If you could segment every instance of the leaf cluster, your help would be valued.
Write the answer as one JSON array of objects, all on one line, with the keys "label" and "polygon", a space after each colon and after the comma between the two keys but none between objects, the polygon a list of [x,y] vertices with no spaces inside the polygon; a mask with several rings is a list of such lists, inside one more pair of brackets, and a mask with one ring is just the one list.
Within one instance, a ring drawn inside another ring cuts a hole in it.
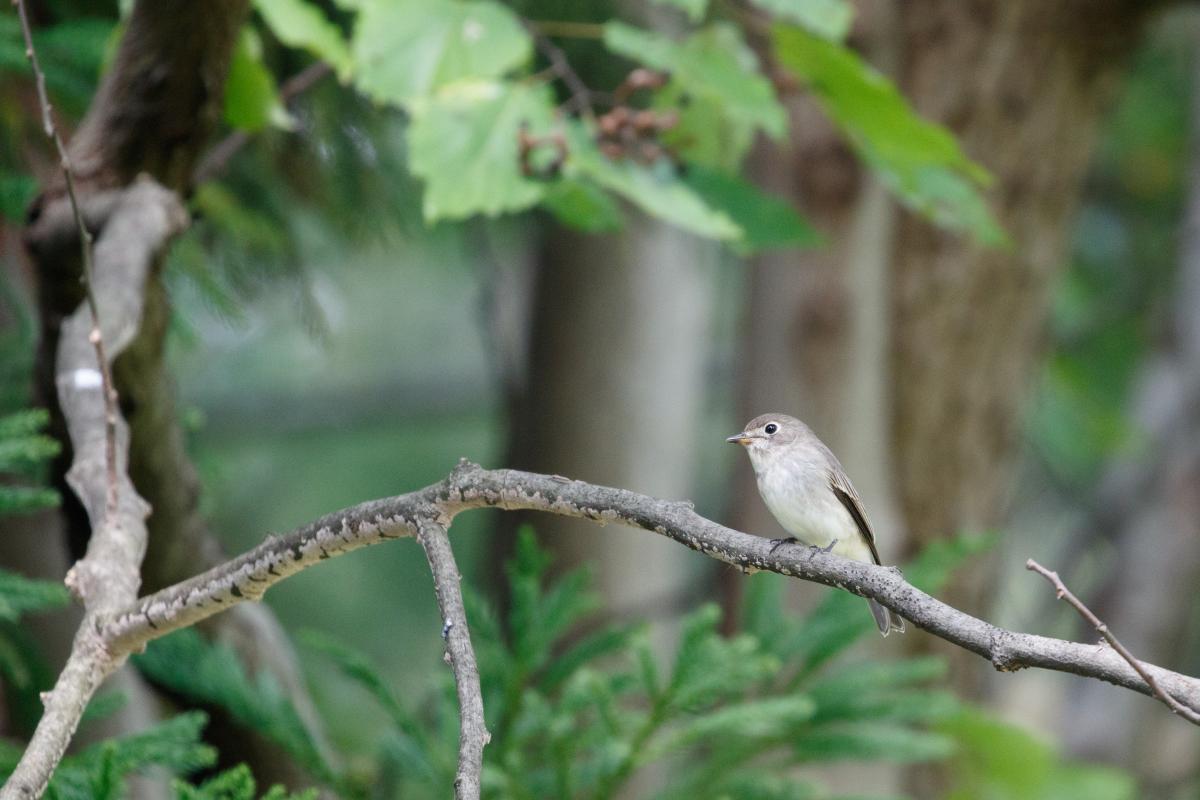
[{"label": "leaf cluster", "polygon": [[[551,579],[549,558],[525,530],[508,569],[510,608],[502,618],[474,592],[465,595],[492,740],[485,752],[484,787],[486,796],[524,798],[609,798],[650,774],[668,777],[649,797],[822,797],[826,790],[804,773],[805,765],[851,758],[920,761],[947,757],[954,747],[950,737],[930,727],[958,712],[953,696],[930,685],[945,673],[942,661],[926,659],[860,663],[834,672],[821,667],[872,628],[859,599],[841,593],[852,605],[828,604],[807,620],[793,620],[782,612],[781,582],[755,579],[745,622],[744,633],[728,637],[719,633],[720,611],[706,604],[682,620],[677,646],[667,649],[661,633],[643,624],[589,625],[598,604],[582,571]],[[364,797],[439,797],[454,778],[458,726],[455,696],[450,677],[425,705],[410,710],[366,658],[324,636],[307,640],[378,701],[391,720],[373,771],[359,777]]]},{"label": "leaf cluster", "polygon": [[290,699],[270,674],[264,671],[252,676],[248,674],[232,649],[224,645],[209,643],[196,629],[184,629],[157,640],[132,659],[138,668],[155,683],[191,703],[223,709],[241,724],[262,734],[275,742],[316,778],[327,785],[335,782],[335,774]]},{"label": "leaf cluster", "polygon": [[[422,213],[427,222],[496,216],[541,207],[566,224],[594,231],[620,227],[623,216],[620,200],[700,236],[721,240],[741,251],[815,244],[818,237],[791,205],[765,194],[738,176],[745,156],[758,134],[783,140],[790,124],[782,100],[800,84],[811,92],[862,158],[906,204],[938,223],[994,245],[1006,241],[981,196],[988,174],[963,154],[949,132],[918,117],[895,88],[843,44],[854,14],[846,0],[760,1],[757,5],[778,27],[765,33],[750,16],[700,0],[667,0],[686,17],[678,36],[641,28],[615,18],[577,24],[597,32],[608,61],[629,65],[629,76],[650,70],[664,77],[629,95],[620,87],[580,86],[580,74],[551,54],[554,28],[544,34],[507,5],[491,0],[342,0],[332,17],[309,0],[256,0],[260,24],[280,42],[330,64],[338,76],[380,106],[404,112],[407,169],[423,182]],[[233,65],[226,105],[227,122],[248,131],[296,122],[283,110],[255,28],[249,29]],[[625,156],[602,122],[614,114],[597,115],[604,105],[634,119],[638,110],[658,112],[655,134],[661,147],[636,148],[662,157]],[[528,152],[529,142],[545,143],[544,152]]]},{"label": "leaf cluster", "polygon": [[[64,759],[53,774],[45,796],[51,800],[118,800],[126,796],[126,780],[131,776],[157,769],[173,774],[187,774],[213,765],[216,761],[216,751],[201,741],[201,733],[207,721],[207,715],[197,710],[173,717],[142,732],[100,742]],[[23,750],[8,742],[0,746],[0,776],[12,773]]]},{"label": "leaf cluster", "polygon": [[58,492],[44,486],[24,485],[16,482],[18,478],[35,481],[41,477],[44,465],[60,452],[59,442],[41,432],[49,421],[49,414],[43,409],[27,409],[0,417],[0,515],[26,512],[59,504]]}]

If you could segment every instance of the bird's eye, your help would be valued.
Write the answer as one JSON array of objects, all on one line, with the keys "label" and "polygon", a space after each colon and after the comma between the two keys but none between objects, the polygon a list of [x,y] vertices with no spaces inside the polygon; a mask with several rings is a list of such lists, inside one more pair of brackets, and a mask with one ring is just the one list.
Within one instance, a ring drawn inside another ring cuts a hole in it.
[{"label": "bird's eye", "polygon": [[772,422],[767,424],[764,428],[764,432],[768,435],[774,435],[778,431],[779,427],[776,423]]}]

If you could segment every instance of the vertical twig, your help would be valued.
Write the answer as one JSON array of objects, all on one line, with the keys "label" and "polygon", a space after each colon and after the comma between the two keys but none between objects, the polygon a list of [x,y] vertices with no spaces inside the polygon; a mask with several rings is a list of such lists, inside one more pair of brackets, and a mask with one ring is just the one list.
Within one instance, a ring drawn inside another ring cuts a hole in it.
[{"label": "vertical twig", "polygon": [[574,69],[562,48],[553,43],[537,24],[525,21],[525,27],[532,37],[536,47],[548,60],[551,71],[561,79],[570,91],[572,96],[566,104],[569,109],[578,111],[589,123],[595,123],[595,115],[592,105],[593,92]]},{"label": "vertical twig", "polygon": [[1105,623],[1101,620],[1067,588],[1056,571],[1049,570],[1031,558],[1026,561],[1026,568],[1041,575],[1054,586],[1057,598],[1065,600],[1079,613],[1138,674],[1148,685],[1153,695],[1162,701],[1176,714],[1183,717],[1194,724],[1200,725],[1200,712],[1182,704],[1162,688],[1154,677],[1136,657],[1118,640]]},{"label": "vertical twig", "polygon": [[445,642],[445,659],[454,673],[460,710],[460,735],[458,768],[454,783],[455,800],[479,800],[481,789],[482,752],[491,737],[486,728],[478,668],[471,643],[460,587],[461,576],[456,565],[445,525],[438,521],[422,520],[417,530],[417,538],[424,550],[432,573],[437,599],[443,618],[442,636]]},{"label": "vertical twig", "polygon": [[92,326],[88,338],[96,352],[105,412],[106,516],[112,517],[116,512],[118,499],[118,482],[116,449],[117,395],[105,349],[93,287],[93,240],[83,218],[76,192],[73,171],[68,152],[54,123],[52,107],[47,94],[45,77],[36,53],[24,0],[11,0],[18,14],[26,48],[25,53],[34,74],[38,98],[41,109],[44,133],[54,143],[59,157],[69,201],[81,241],[84,289],[92,320]]}]

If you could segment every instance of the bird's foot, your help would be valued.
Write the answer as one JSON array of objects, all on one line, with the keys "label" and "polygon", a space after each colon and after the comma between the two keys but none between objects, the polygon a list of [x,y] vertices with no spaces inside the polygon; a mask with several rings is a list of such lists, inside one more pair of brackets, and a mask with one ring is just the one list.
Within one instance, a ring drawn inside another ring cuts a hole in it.
[{"label": "bird's foot", "polygon": [[798,540],[794,537],[786,537],[784,538],[778,538],[769,540],[769,542],[772,546],[768,554],[774,554],[776,550],[785,545],[798,543]]},{"label": "bird's foot", "polygon": [[808,559],[810,560],[818,553],[827,554],[831,553],[832,549],[837,545],[839,540],[834,539],[826,547],[819,547],[815,545],[811,545]]}]

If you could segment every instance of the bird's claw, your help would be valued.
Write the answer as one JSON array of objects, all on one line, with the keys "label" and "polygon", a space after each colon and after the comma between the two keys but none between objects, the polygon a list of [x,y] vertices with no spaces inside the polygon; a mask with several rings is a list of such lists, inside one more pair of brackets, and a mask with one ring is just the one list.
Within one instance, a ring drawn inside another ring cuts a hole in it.
[{"label": "bird's claw", "polygon": [[787,544],[795,544],[799,542],[795,537],[786,537],[782,538],[770,539],[769,542],[772,546],[768,554],[772,555],[781,547]]},{"label": "bird's claw", "polygon": [[834,539],[826,547],[819,547],[815,545],[810,545],[810,552],[808,558],[809,561],[818,553],[827,554],[831,553],[832,549],[837,545],[839,540]]}]

